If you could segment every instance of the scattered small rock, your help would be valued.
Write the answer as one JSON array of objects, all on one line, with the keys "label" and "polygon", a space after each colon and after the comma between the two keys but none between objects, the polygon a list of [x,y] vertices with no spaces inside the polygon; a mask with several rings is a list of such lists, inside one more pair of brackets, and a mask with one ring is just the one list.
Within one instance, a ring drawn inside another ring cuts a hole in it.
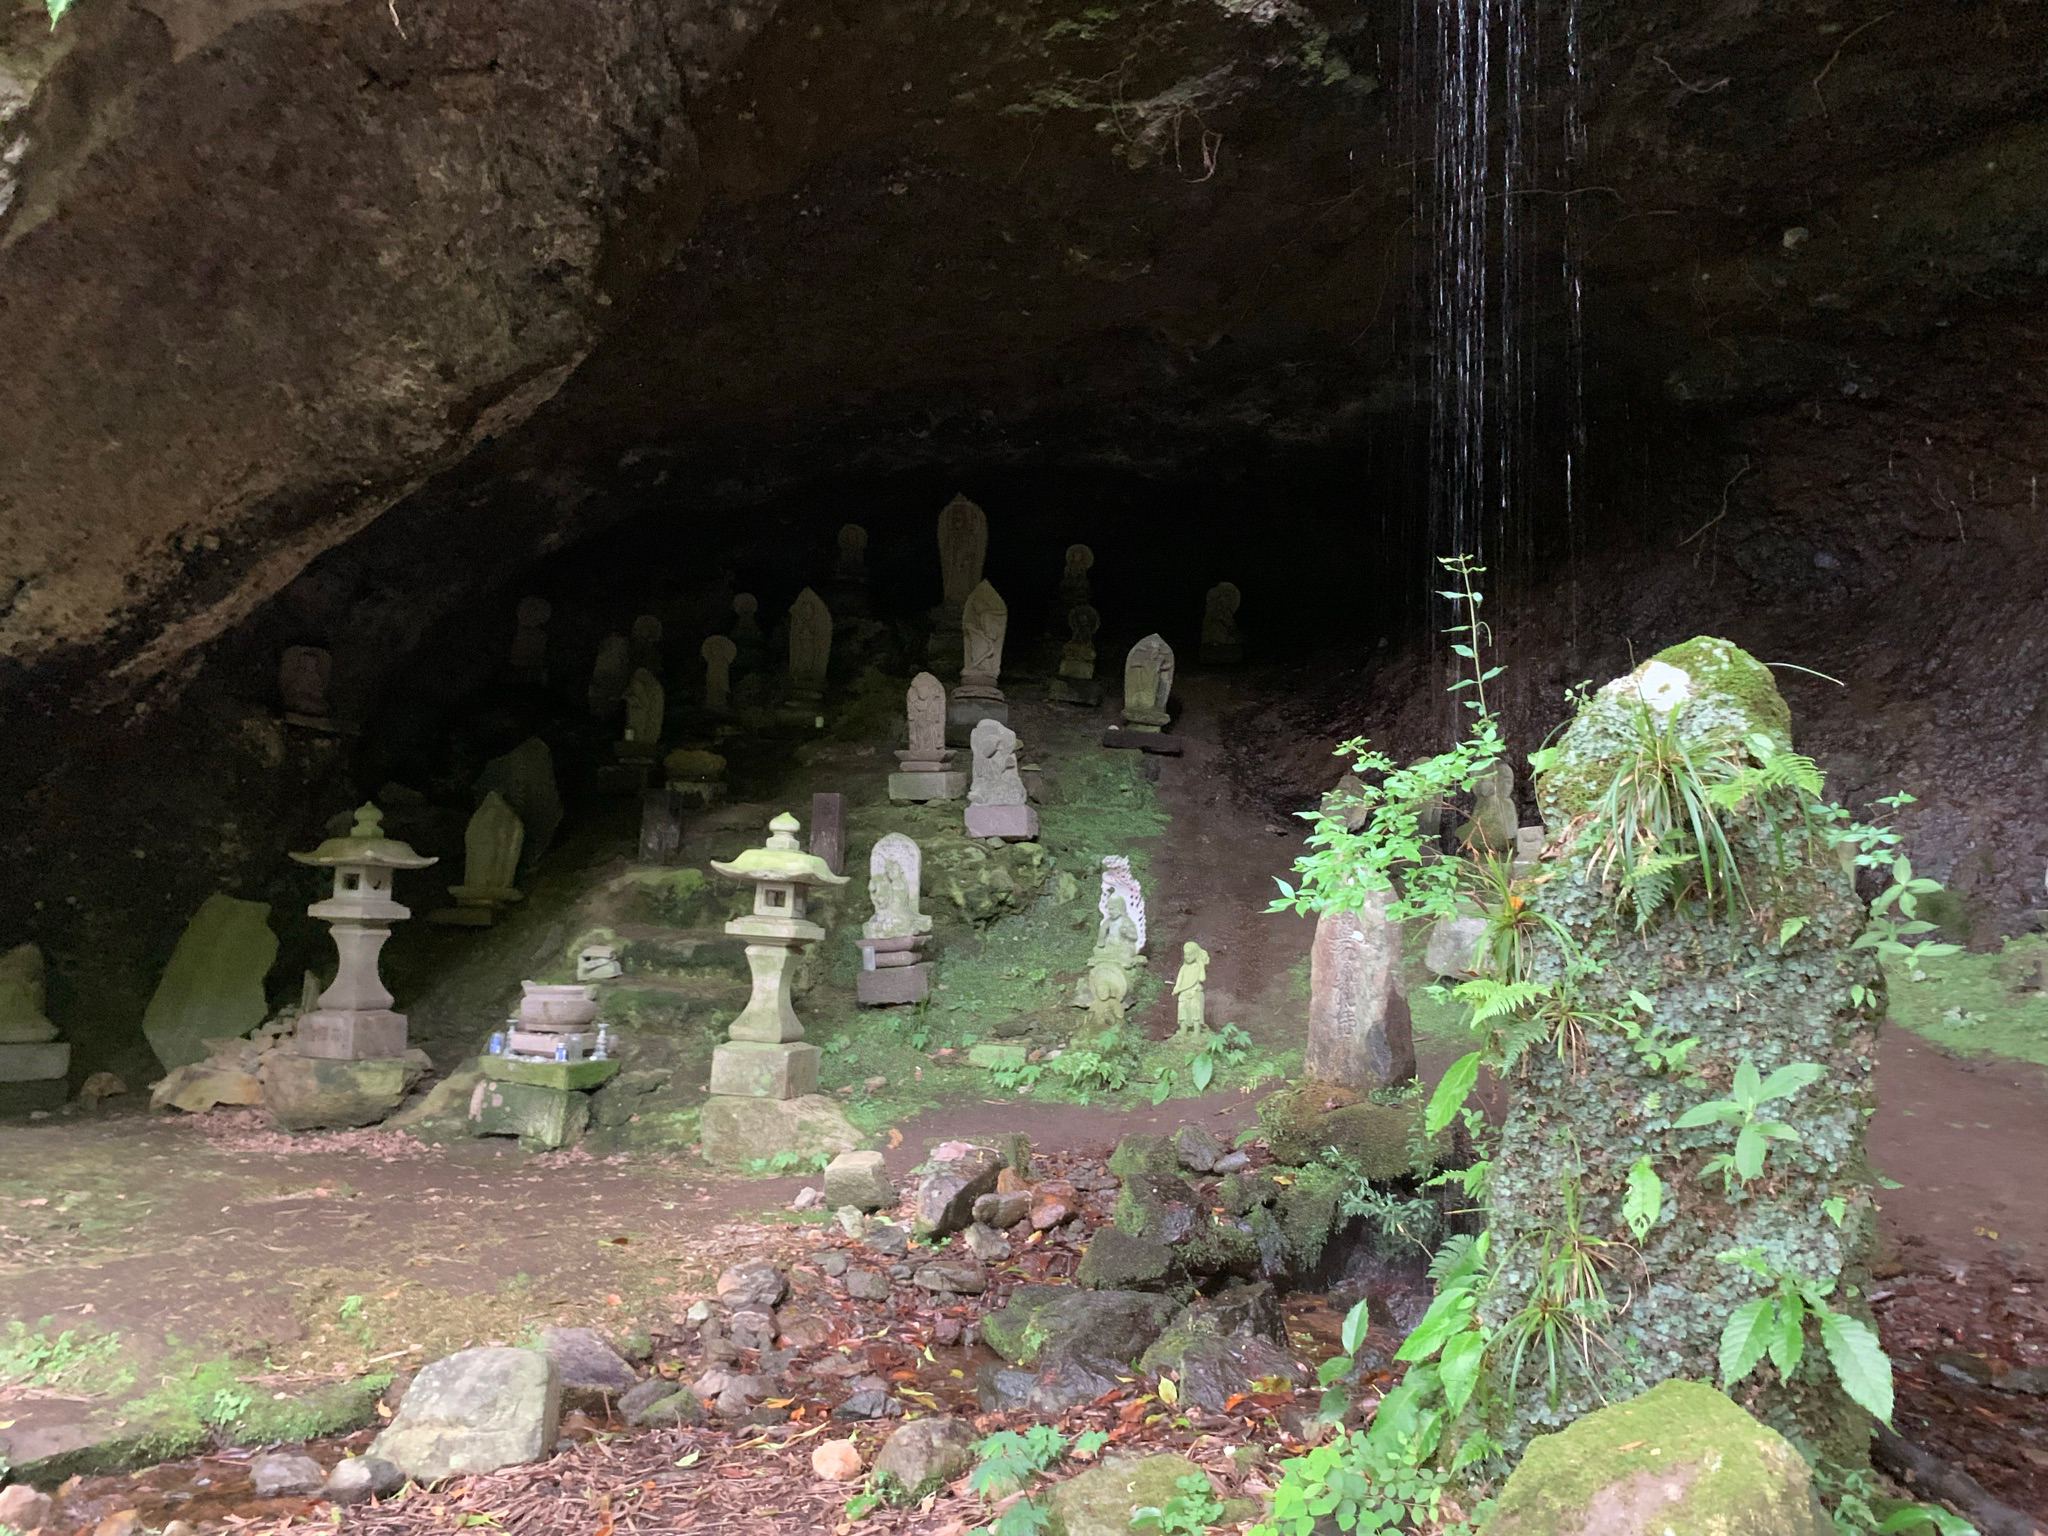
[{"label": "scattered small rock", "polygon": [[834,1218],[841,1231],[850,1238],[860,1238],[866,1229],[866,1216],[857,1206],[846,1205],[835,1208]]},{"label": "scattered small rock", "polygon": [[903,1425],[892,1433],[874,1460],[875,1487],[899,1504],[915,1503],[967,1473],[974,1464],[973,1445],[978,1437],[970,1424],[959,1418],[923,1418]]},{"label": "scattered small rock", "polygon": [[716,1287],[718,1301],[730,1308],[737,1309],[747,1307],[771,1308],[780,1302],[787,1293],[787,1282],[782,1272],[764,1261],[752,1260],[733,1265],[719,1276]]},{"label": "scattered small rock", "polygon": [[309,1456],[281,1453],[272,1453],[256,1457],[250,1464],[249,1473],[253,1490],[257,1498],[278,1498],[311,1493],[320,1489],[327,1480],[327,1472]]},{"label": "scattered small rock", "polygon": [[347,1458],[339,1462],[327,1479],[323,1490],[325,1497],[334,1503],[348,1505],[358,1504],[396,1492],[403,1485],[404,1475],[394,1464],[381,1458],[364,1456]]},{"label": "scattered small rock", "polygon": [[887,1209],[896,1203],[895,1191],[886,1173],[882,1154],[875,1151],[853,1151],[838,1154],[827,1167],[824,1176],[824,1200],[836,1209],[851,1208],[865,1212]]},{"label": "scattered small rock", "polygon": [[838,1482],[849,1482],[859,1477],[863,1470],[863,1462],[855,1442],[850,1439],[824,1441],[812,1451],[812,1465],[814,1474],[822,1479]]},{"label": "scattered small rock", "polygon": [[539,1339],[540,1347],[557,1365],[564,1389],[622,1393],[638,1385],[638,1377],[632,1368],[596,1330],[588,1328],[549,1328],[542,1331]]},{"label": "scattered small rock", "polygon": [[904,1409],[902,1403],[883,1390],[865,1389],[849,1396],[832,1410],[832,1418],[858,1420],[903,1417]]},{"label": "scattered small rock", "polygon": [[729,1324],[733,1343],[738,1349],[760,1351],[772,1348],[777,1330],[774,1311],[764,1306],[750,1306],[737,1309],[730,1315]]},{"label": "scattered small rock", "polygon": [[977,1264],[942,1260],[927,1264],[917,1269],[912,1277],[914,1285],[925,1291],[946,1294],[979,1295],[987,1289],[987,1273]]},{"label": "scattered small rock", "polygon": [[942,1346],[952,1346],[960,1343],[963,1333],[963,1325],[960,1320],[953,1318],[940,1318],[933,1324],[933,1342]]},{"label": "scattered small rock", "polygon": [[1025,1188],[1009,1191],[998,1190],[979,1197],[972,1206],[973,1220],[988,1227],[1000,1230],[1009,1228],[1026,1219],[1032,1210],[1033,1199],[1031,1191]]},{"label": "scattered small rock", "polygon": [[831,1251],[821,1255],[818,1262],[821,1272],[828,1277],[836,1278],[846,1273],[848,1266],[848,1258],[842,1253]]},{"label": "scattered small rock", "polygon": [[885,1256],[900,1257],[908,1253],[909,1234],[903,1229],[891,1223],[880,1221],[873,1223],[863,1239],[863,1243],[870,1251]]},{"label": "scattered small rock", "polygon": [[1202,1173],[1213,1172],[1226,1150],[1216,1137],[1200,1127],[1184,1125],[1173,1134],[1172,1142],[1180,1167],[1189,1171]]},{"label": "scattered small rock", "polygon": [[1220,1174],[1226,1174],[1240,1171],[1249,1166],[1250,1162],[1249,1154],[1241,1150],[1235,1150],[1227,1153],[1218,1159],[1211,1171]]},{"label": "scattered small rock", "polygon": [[847,1273],[844,1280],[846,1294],[856,1301],[879,1302],[889,1299],[891,1288],[886,1278],[871,1271],[855,1270]]},{"label": "scattered small rock", "polygon": [[481,1473],[546,1458],[556,1441],[561,1401],[561,1380],[553,1360],[538,1351],[501,1347],[469,1349],[428,1364],[415,1377],[394,1418],[372,1444],[369,1453],[389,1461],[420,1481],[435,1481],[465,1473]]},{"label": "scattered small rock", "polygon": [[52,1505],[51,1498],[28,1485],[17,1483],[0,1490],[0,1527],[24,1533],[37,1531],[49,1521]]},{"label": "scattered small rock", "polygon": [[824,1192],[816,1187],[806,1186],[799,1190],[789,1209],[796,1212],[805,1212],[823,1207],[827,1204]]},{"label": "scattered small rock", "polygon": [[812,1312],[787,1308],[777,1317],[778,1332],[776,1342],[780,1351],[798,1351],[817,1347],[827,1342],[831,1335],[831,1328],[826,1319]]},{"label": "scattered small rock", "polygon": [[996,1262],[1009,1258],[1011,1254],[1010,1240],[1002,1233],[977,1221],[966,1233],[965,1242],[970,1252],[978,1259],[985,1263]]},{"label": "scattered small rock", "polygon": [[935,1147],[927,1158],[913,1202],[913,1229],[921,1236],[943,1236],[966,1228],[973,1218],[973,1205],[980,1196],[994,1191],[1003,1160],[1001,1154],[992,1148],[951,1140]]}]

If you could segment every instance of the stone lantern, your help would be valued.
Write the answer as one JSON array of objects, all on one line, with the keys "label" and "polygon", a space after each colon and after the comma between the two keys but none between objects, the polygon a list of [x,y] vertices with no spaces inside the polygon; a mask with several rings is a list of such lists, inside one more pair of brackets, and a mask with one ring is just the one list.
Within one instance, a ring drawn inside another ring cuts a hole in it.
[{"label": "stone lantern", "polygon": [[749,1004],[729,1025],[729,1040],[715,1049],[709,1087],[711,1095],[787,1100],[815,1093],[819,1079],[819,1048],[803,1043],[803,1029],[792,1006],[790,969],[803,947],[824,937],[824,930],[804,918],[805,890],[811,886],[844,886],[848,877],[834,874],[824,860],[801,850],[797,837],[801,823],[786,812],[771,821],[765,847],[748,849],[729,863],[713,862],[712,869],[728,878],[751,882],[757,887],[753,913],[728,922],[725,932],[744,938],[753,983]]},{"label": "stone lantern", "polygon": [[372,803],[360,807],[349,836],[327,839],[314,852],[290,854],[297,862],[334,869],[332,895],[308,907],[308,915],[328,921],[339,956],[337,978],[318,999],[316,1009],[299,1017],[293,1046],[297,1055],[334,1060],[398,1058],[407,1050],[407,1017],[391,1010],[393,999],[378,975],[378,954],[389,936],[391,923],[411,916],[409,909],[392,899],[393,871],[424,868],[438,860],[418,855],[407,843],[382,836],[382,813]]}]

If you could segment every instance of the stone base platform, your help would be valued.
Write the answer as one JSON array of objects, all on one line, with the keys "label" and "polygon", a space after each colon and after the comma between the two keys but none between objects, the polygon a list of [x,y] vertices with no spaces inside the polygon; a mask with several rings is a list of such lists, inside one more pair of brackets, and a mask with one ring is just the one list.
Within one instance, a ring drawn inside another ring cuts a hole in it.
[{"label": "stone base platform", "polygon": [[964,812],[965,830],[970,837],[995,837],[1013,841],[1033,840],[1038,836],[1039,828],[1037,811],[1029,805],[969,805]]},{"label": "stone base platform", "polygon": [[345,1061],[402,1058],[408,1047],[408,1022],[405,1015],[386,1010],[371,1012],[320,1011],[302,1015],[294,1028],[291,1052],[302,1057]]},{"label": "stone base platform", "polygon": [[72,1048],[69,1042],[52,1040],[0,1044],[0,1084],[38,1083],[55,1080],[61,1085],[68,1075]]},{"label": "stone base platform", "polygon": [[912,1004],[926,1000],[930,992],[931,962],[925,961],[902,966],[887,966],[858,972],[856,980],[857,1002],[863,1006],[878,1006]]},{"label": "stone base platform", "polygon": [[735,1167],[771,1159],[784,1151],[800,1158],[830,1157],[859,1147],[863,1138],[832,1099],[814,1094],[785,1100],[716,1096],[706,1099],[700,1114],[700,1150],[706,1161],[718,1166]]},{"label": "stone base platform", "polygon": [[276,1052],[266,1060],[262,1069],[263,1102],[281,1129],[357,1128],[381,1121],[400,1105],[411,1086],[425,1071],[423,1055],[371,1060],[329,1060]]},{"label": "stone base platform", "polygon": [[896,802],[924,802],[957,800],[965,797],[970,775],[965,771],[892,772],[888,777],[889,798]]},{"label": "stone base platform", "polygon": [[1178,737],[1155,731],[1144,731],[1114,726],[1105,730],[1102,740],[1104,748],[1138,750],[1158,755],[1181,756],[1185,750],[1185,743]]},{"label": "stone base platform", "polygon": [[564,1091],[590,1091],[610,1080],[621,1069],[617,1059],[569,1061],[528,1061],[502,1055],[485,1054],[478,1059],[483,1076],[491,1081],[509,1082]]},{"label": "stone base platform", "polygon": [[822,1053],[816,1046],[801,1042],[776,1044],[748,1041],[729,1041],[714,1048],[708,1091],[713,1095],[786,1100],[816,1094]]},{"label": "stone base platform", "polygon": [[528,1150],[555,1150],[577,1141],[587,1128],[590,1117],[590,1096],[577,1090],[486,1078],[478,1083],[471,1096],[469,1118],[473,1131],[480,1136],[516,1136]]}]

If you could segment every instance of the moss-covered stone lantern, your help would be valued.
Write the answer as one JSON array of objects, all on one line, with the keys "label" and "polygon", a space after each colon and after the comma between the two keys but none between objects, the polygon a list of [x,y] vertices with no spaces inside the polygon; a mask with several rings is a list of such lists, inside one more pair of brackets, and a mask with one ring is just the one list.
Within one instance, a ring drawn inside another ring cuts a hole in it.
[{"label": "moss-covered stone lantern", "polygon": [[725,932],[745,939],[753,987],[747,1007],[729,1024],[728,1042],[715,1049],[710,1080],[710,1094],[790,1100],[816,1092],[820,1052],[803,1041],[803,1029],[792,1007],[790,973],[792,963],[805,946],[824,937],[824,930],[804,917],[805,893],[809,887],[845,885],[848,877],[834,874],[824,860],[800,849],[798,819],[785,813],[771,821],[766,846],[748,849],[730,862],[713,861],[712,869],[727,878],[755,884],[754,912],[728,922]]},{"label": "moss-covered stone lantern", "polygon": [[294,1049],[298,1055],[338,1061],[401,1057],[407,1049],[407,1018],[391,1009],[394,999],[381,983],[377,959],[394,922],[411,916],[410,910],[393,899],[392,882],[395,870],[427,868],[438,860],[418,855],[406,842],[382,836],[382,812],[372,803],[358,809],[349,835],[328,839],[311,853],[292,852],[295,862],[333,869],[333,887],[329,897],[308,907],[309,915],[329,922],[339,958],[336,980],[319,997],[315,1010],[302,1015],[295,1030]]}]

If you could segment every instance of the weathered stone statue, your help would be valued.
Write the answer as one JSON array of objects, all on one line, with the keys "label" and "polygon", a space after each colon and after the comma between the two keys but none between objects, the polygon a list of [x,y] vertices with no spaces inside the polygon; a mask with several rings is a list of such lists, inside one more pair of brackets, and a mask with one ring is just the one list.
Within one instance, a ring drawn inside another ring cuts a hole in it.
[{"label": "weathered stone statue", "polygon": [[0,956],[0,1111],[17,1112],[53,1109],[65,1102],[71,1047],[57,1039],[57,1029],[44,1014],[45,1000],[44,960],[39,947],[25,943]]},{"label": "weathered stone statue", "polygon": [[1206,974],[1210,958],[1208,952],[1195,941],[1186,941],[1183,947],[1183,962],[1177,974],[1173,988],[1176,1000],[1177,1034],[1183,1037],[1200,1037],[1206,1035],[1205,1000]]},{"label": "weathered stone statue", "polygon": [[525,833],[519,858],[527,869],[548,849],[565,815],[550,749],[542,738],[531,737],[509,752],[489,761],[472,785],[472,795],[478,803],[495,790],[518,816]]},{"label": "weathered stone statue", "polygon": [[279,663],[278,684],[287,723],[322,731],[331,730],[333,725],[328,698],[332,669],[331,653],[321,647],[293,646],[283,652]]},{"label": "weathered stone statue", "polygon": [[1372,892],[1360,912],[1325,912],[1319,916],[1311,956],[1311,992],[1304,1072],[1312,1079],[1366,1091],[1405,1083],[1415,1075],[1416,1065],[1409,1008],[1398,977],[1402,931],[1386,917],[1387,895]]},{"label": "weathered stone statue", "polygon": [[1146,908],[1141,888],[1131,868],[1128,856],[1108,855],[1101,859],[1101,886],[1098,899],[1098,911],[1104,924],[1110,921],[1112,899],[1120,902],[1127,922],[1131,925],[1135,947],[1139,950],[1145,949],[1148,937]]},{"label": "weathered stone statue", "polygon": [[664,672],[664,656],[663,651],[664,627],[657,615],[643,614],[633,620],[630,637],[631,657],[634,668],[647,670],[659,678]]},{"label": "weathered stone statue", "polygon": [[833,631],[832,616],[823,600],[813,589],[806,587],[799,594],[790,611],[789,632],[789,704],[812,709],[822,701],[829,665]]},{"label": "weathered stone statue", "polygon": [[929,639],[928,658],[934,666],[950,667],[960,658],[963,610],[969,595],[982,579],[987,540],[987,522],[981,508],[963,496],[956,496],[939,514],[937,533],[942,581],[942,601],[932,612],[933,628]]},{"label": "weathered stone statue", "polygon": [[956,744],[963,744],[983,718],[1007,723],[1008,706],[998,685],[1008,619],[1007,606],[991,584],[982,580],[968,596],[962,613],[963,657],[961,681],[952,693],[948,719],[948,736]]},{"label": "weathered stone statue", "polygon": [[658,757],[665,712],[665,692],[659,680],[649,671],[643,668],[634,672],[626,692],[626,725],[624,738],[615,745],[615,755],[624,762],[652,762]]},{"label": "weathered stone statue", "polygon": [[1242,645],[1236,619],[1241,600],[1239,589],[1233,583],[1223,582],[1210,589],[1206,598],[1200,650],[1200,660],[1207,665],[1234,664],[1242,659]]},{"label": "weathered stone statue", "polygon": [[705,639],[699,651],[705,664],[704,707],[713,714],[727,714],[731,707],[731,669],[737,654],[737,646],[731,638],[723,635],[713,635]]},{"label": "weathered stone statue", "polygon": [[975,726],[972,736],[973,773],[964,823],[969,836],[1023,841],[1035,838],[1039,829],[1036,809],[1030,806],[1017,763],[1018,737],[1008,727],[993,719],[984,719]]},{"label": "weathered stone statue", "polygon": [[1519,821],[1514,798],[1515,780],[1512,764],[1501,758],[1481,775],[1474,787],[1475,804],[1472,818],[1459,829],[1459,839],[1475,857],[1494,859],[1513,858]]},{"label": "weathered stone statue", "polygon": [[933,918],[920,910],[921,850],[915,841],[902,833],[888,833],[876,841],[870,857],[869,894],[873,909],[859,940],[864,965],[857,978],[857,1000],[867,1007],[922,1002],[929,994],[931,964],[918,955],[933,927]]},{"label": "weathered stone statue", "polygon": [[737,642],[760,641],[762,636],[758,620],[758,599],[752,593],[740,593],[733,598],[732,603],[735,619],[732,636]]},{"label": "weathered stone statue", "polygon": [[1168,703],[1174,678],[1174,657],[1171,647],[1155,632],[1139,641],[1128,654],[1124,672],[1124,692],[1123,719],[1126,730],[1155,734],[1170,722]]},{"label": "weathered stone statue", "polygon": [[1091,953],[1088,968],[1077,987],[1075,1005],[1087,1009],[1089,1028],[1099,1030],[1119,1025],[1136,971],[1146,962],[1139,952],[1143,937],[1120,889],[1106,889],[1096,945]]},{"label": "weathered stone statue", "polygon": [[501,794],[488,792],[470,820],[465,835],[465,863],[463,884],[449,889],[457,906],[429,913],[429,921],[447,926],[491,927],[497,909],[523,900],[523,893],[516,888],[516,876],[525,836],[523,822]]},{"label": "weathered stone statue", "polygon": [[918,674],[906,692],[909,747],[897,751],[900,769],[889,776],[889,798],[899,802],[922,802],[958,799],[967,792],[969,775],[952,767],[953,753],[946,745],[947,694],[939,678],[928,672]]},{"label": "weathered stone statue", "polygon": [[867,580],[866,559],[869,537],[867,530],[858,524],[849,523],[841,527],[837,536],[837,561],[834,579],[844,583],[862,583]]},{"label": "weathered stone statue", "polygon": [[1077,543],[1069,546],[1066,551],[1057,607],[1058,612],[1063,613],[1092,602],[1090,575],[1095,556],[1089,546]]},{"label": "weathered stone statue", "polygon": [[633,674],[631,642],[623,635],[611,634],[600,645],[587,694],[588,709],[594,717],[602,718],[609,715],[620,706]]},{"label": "weathered stone statue", "polygon": [[552,606],[546,599],[530,595],[519,602],[516,612],[516,628],[509,658],[511,668],[529,681],[544,684],[547,676],[548,626],[552,616]]},{"label": "weathered stone statue", "polygon": [[1097,611],[1084,603],[1074,606],[1065,614],[1071,635],[1061,649],[1057,675],[1048,686],[1048,697],[1054,701],[1093,707],[1101,703],[1102,689],[1095,677],[1097,655],[1094,639],[1101,623]]}]

